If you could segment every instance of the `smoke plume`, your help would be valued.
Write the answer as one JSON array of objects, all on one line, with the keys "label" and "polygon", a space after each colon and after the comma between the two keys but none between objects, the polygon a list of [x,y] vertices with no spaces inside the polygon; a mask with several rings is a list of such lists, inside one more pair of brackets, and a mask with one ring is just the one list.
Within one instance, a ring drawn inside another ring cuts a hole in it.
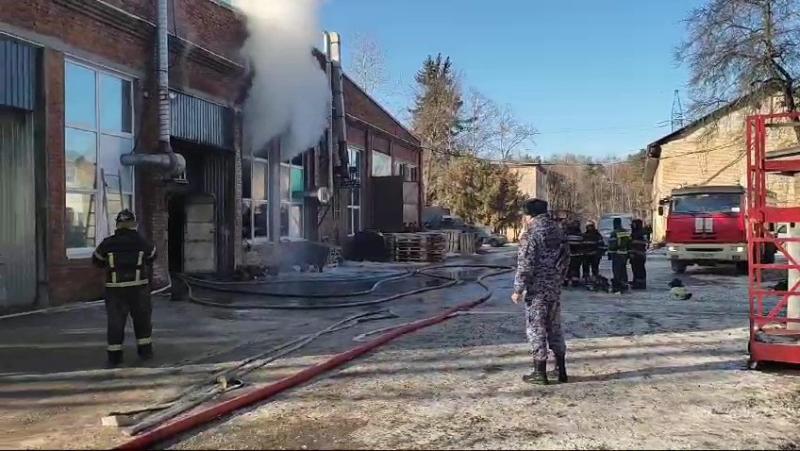
[{"label": "smoke plume", "polygon": [[320,43],[322,38],[318,17],[321,0],[239,0],[237,4],[247,16],[247,25],[249,36],[242,49],[243,54],[249,61],[254,74],[253,83],[244,106],[245,127],[248,141],[256,151],[276,137],[281,136],[283,161],[289,159],[316,145],[327,127],[331,101],[331,93],[327,78],[318,61],[312,54],[312,49]]}]

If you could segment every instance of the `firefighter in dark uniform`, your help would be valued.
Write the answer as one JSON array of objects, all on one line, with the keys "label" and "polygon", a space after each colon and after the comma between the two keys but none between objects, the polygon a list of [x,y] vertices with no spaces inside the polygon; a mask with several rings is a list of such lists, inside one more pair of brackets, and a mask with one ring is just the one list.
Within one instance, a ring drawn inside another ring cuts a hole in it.
[{"label": "firefighter in dark uniform", "polygon": [[609,239],[608,249],[609,259],[612,263],[613,278],[612,281],[612,291],[615,293],[625,293],[628,289],[628,285],[627,262],[629,255],[631,240],[631,233],[622,227],[621,218],[613,218],[613,230]]},{"label": "firefighter in dark uniform", "polygon": [[105,303],[107,315],[107,341],[108,361],[110,366],[117,366],[123,362],[123,345],[127,316],[131,316],[137,341],[138,356],[145,361],[153,357],[152,340],[151,305],[149,280],[150,270],[156,255],[156,248],[137,232],[135,215],[129,210],[125,209],[119,213],[116,219],[116,232],[101,242],[94,252],[93,262],[106,270],[105,289]]},{"label": "firefighter in dark uniform", "polygon": [[647,245],[646,234],[642,221],[638,219],[632,221],[631,226],[631,243],[629,255],[633,278],[631,288],[641,290],[646,289],[646,281],[647,277],[645,264],[646,264]]},{"label": "firefighter in dark uniform", "polygon": [[583,236],[584,248],[584,255],[582,272],[584,280],[588,282],[595,279],[599,274],[599,265],[601,260],[607,249],[603,238],[593,222],[588,222]]},{"label": "firefighter in dark uniform", "polygon": [[568,270],[568,276],[565,281],[565,285],[579,286],[580,282],[580,276],[581,268],[584,256],[584,248],[583,237],[580,228],[580,223],[576,220],[572,220],[568,222],[566,229],[566,238],[569,249],[570,256]]}]

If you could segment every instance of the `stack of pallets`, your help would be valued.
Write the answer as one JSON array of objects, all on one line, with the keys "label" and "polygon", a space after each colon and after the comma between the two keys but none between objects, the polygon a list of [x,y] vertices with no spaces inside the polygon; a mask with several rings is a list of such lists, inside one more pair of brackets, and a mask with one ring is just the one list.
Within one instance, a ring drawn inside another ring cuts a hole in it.
[{"label": "stack of pallets", "polygon": [[386,242],[392,260],[399,262],[440,262],[444,260],[447,254],[447,243],[445,235],[439,233],[426,232],[422,233],[397,233],[385,234]]},{"label": "stack of pallets", "polygon": [[455,253],[465,255],[471,255],[477,253],[477,234],[473,232],[466,232],[459,230],[443,230],[442,233],[446,234],[447,246],[447,253]]}]

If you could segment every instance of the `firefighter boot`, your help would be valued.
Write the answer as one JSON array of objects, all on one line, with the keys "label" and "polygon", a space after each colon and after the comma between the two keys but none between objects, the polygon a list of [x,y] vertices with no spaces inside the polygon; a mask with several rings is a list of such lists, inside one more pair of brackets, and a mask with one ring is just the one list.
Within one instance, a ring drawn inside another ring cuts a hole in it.
[{"label": "firefighter boot", "polygon": [[110,368],[115,368],[122,364],[123,360],[123,351],[107,351],[107,366]]},{"label": "firefighter boot", "polygon": [[523,381],[530,384],[539,385],[548,385],[549,383],[547,374],[546,369],[547,364],[546,360],[544,361],[534,361],[534,370],[529,374],[523,376]]},{"label": "firefighter boot", "polygon": [[568,383],[568,378],[566,368],[565,359],[565,355],[556,355],[556,363],[558,374],[558,379],[559,383]]},{"label": "firefighter boot", "polygon": [[145,344],[143,345],[139,345],[137,349],[138,355],[140,359],[145,361],[153,359],[153,351],[152,344]]}]

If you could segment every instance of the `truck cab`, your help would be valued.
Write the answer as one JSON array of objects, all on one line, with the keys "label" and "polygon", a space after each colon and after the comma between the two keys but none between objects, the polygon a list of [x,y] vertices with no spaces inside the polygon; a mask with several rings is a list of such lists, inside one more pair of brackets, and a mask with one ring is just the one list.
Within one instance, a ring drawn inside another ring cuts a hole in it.
[{"label": "truck cab", "polygon": [[700,186],[686,187],[673,190],[670,197],[662,201],[658,211],[660,215],[667,214],[666,243],[667,251],[674,273],[684,273],[688,265],[715,266],[719,264],[734,264],[742,271],[747,271],[747,235],[745,225],[745,190],[740,185],[731,186]]}]

